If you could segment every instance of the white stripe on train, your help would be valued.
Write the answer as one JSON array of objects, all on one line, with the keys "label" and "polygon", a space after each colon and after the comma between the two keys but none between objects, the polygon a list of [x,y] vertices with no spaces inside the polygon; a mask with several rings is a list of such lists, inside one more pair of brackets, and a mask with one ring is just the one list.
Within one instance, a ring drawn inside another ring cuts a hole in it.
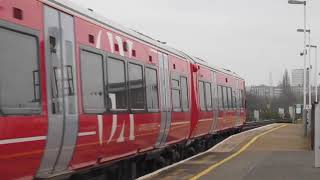
[{"label": "white stripe on train", "polygon": [[89,136],[96,135],[96,132],[94,131],[90,131],[92,132],[84,132],[78,133],[78,136],[82,137],[83,136]]},{"label": "white stripe on train", "polygon": [[33,137],[18,138],[12,139],[0,140],[0,145],[9,144],[19,143],[26,142],[31,142],[35,141],[46,140],[47,137],[45,136],[35,136]]},{"label": "white stripe on train", "polygon": [[[45,140],[47,139],[47,136],[36,136],[32,137],[28,137],[20,138],[8,139],[0,140],[0,145],[12,144],[16,143],[31,142]],[[103,140],[103,120],[102,115],[98,115],[97,117],[98,123],[99,143],[102,144]],[[134,128],[134,115],[132,114],[130,114],[129,124],[130,126],[130,131],[129,140],[133,140],[135,139]],[[117,115],[113,115],[113,119],[112,126],[111,135],[108,141],[108,143],[110,143],[116,131],[118,121],[117,119]],[[124,142],[124,131],[126,123],[124,121],[120,135],[117,140],[117,142]],[[79,138],[80,137],[87,136],[92,136],[97,134],[97,132],[95,131],[92,131],[88,132],[82,132],[78,133]]]}]

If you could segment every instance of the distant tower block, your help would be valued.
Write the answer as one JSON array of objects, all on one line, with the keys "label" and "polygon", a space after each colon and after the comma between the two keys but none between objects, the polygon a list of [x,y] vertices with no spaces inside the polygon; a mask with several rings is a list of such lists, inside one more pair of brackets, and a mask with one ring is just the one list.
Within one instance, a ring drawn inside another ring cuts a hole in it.
[{"label": "distant tower block", "polygon": [[273,89],[274,91],[273,86],[272,73],[273,72],[269,72],[269,79],[270,93],[270,97],[273,97],[274,96],[274,92]]},{"label": "distant tower block", "polygon": [[273,85],[272,72],[269,72],[269,84],[271,88]]}]

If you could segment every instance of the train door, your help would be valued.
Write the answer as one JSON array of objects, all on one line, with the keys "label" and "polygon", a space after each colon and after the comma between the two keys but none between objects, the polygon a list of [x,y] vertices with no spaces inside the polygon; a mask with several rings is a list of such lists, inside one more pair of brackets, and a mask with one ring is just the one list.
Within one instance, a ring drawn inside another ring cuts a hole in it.
[{"label": "train door", "polygon": [[40,177],[46,177],[58,172],[66,170],[72,157],[75,146],[78,133],[78,116],[76,78],[75,53],[74,49],[75,45],[74,34],[74,20],[72,16],[65,14],[47,6],[44,7],[45,23],[46,70],[47,80],[48,115],[48,133],[46,147],[37,176]]},{"label": "train door", "polygon": [[228,96],[227,87],[225,86],[220,86],[221,90],[222,104],[221,102],[222,107],[220,108],[219,109],[219,126],[220,130],[222,130],[226,129],[230,126],[229,121],[228,113],[229,109]]},{"label": "train door", "polygon": [[216,73],[214,72],[212,72],[212,77],[213,81],[212,88],[213,110],[213,121],[210,133],[215,133],[217,131],[218,127],[218,122],[219,124],[218,117],[218,112],[219,114],[218,105],[218,91],[217,93],[218,89],[217,84]]},{"label": "train door", "polygon": [[239,101],[240,103],[240,96],[239,89],[240,85],[239,84],[239,80],[237,80],[236,83],[236,87],[234,92],[235,94],[235,100],[236,116],[235,127],[240,126],[241,124],[241,118],[240,114],[241,115],[240,105]]},{"label": "train door", "polygon": [[160,67],[159,74],[160,90],[161,110],[161,122],[160,133],[157,142],[156,146],[159,147],[165,145],[170,129],[171,125],[171,96],[169,84],[170,76],[168,55],[167,55],[160,52],[158,53],[159,57],[159,69]]},{"label": "train door", "polygon": [[239,89],[240,99],[240,104],[239,102],[240,110],[240,120],[241,122],[239,123],[243,124],[244,123],[246,119],[245,120],[246,116],[246,102],[245,89],[240,89],[243,88],[244,85],[241,85]]}]

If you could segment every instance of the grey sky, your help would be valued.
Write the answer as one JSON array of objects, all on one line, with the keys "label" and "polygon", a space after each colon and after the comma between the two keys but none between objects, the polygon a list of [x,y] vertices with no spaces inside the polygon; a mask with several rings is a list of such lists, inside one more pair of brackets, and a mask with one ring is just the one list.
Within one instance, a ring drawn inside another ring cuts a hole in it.
[{"label": "grey sky", "polygon": [[[275,86],[281,78],[285,67],[289,70],[303,67],[303,58],[298,55],[303,47],[303,33],[297,33],[296,29],[303,26],[303,6],[297,5],[289,5],[286,0],[168,0],[71,0],[84,7],[91,8],[96,12],[116,22],[144,33],[162,41],[166,42],[171,46],[183,50],[195,56],[202,57],[212,64],[235,71],[247,80],[247,85],[269,84],[269,72],[272,72],[273,80]],[[312,19],[311,23],[312,37],[313,44],[320,43],[320,1],[312,0],[311,15]],[[308,7],[308,16],[310,16],[310,7]]]}]

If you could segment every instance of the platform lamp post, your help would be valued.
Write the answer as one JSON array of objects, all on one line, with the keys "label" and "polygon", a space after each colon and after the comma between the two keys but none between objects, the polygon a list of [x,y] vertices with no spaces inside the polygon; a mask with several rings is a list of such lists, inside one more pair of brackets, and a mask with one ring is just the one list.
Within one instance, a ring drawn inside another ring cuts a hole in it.
[{"label": "platform lamp post", "polygon": [[[309,71],[307,71],[308,75],[307,77],[310,77],[307,79],[308,83],[308,92],[305,94],[308,94],[308,110],[312,109],[311,108],[311,96],[312,98],[311,93],[311,74],[312,70],[311,61],[311,47],[307,45],[305,46],[310,48],[307,50],[309,51],[305,50],[307,56],[308,54],[309,56],[309,63],[308,65]],[[311,30],[309,29],[303,30],[305,29],[297,29],[297,32],[305,32],[305,30],[308,34],[308,44],[311,44]]]},{"label": "platform lamp post", "polygon": [[303,107],[304,105],[303,113],[304,131],[304,135],[307,136],[307,119],[306,114],[307,116],[306,99],[306,3],[307,5],[306,1],[290,0],[288,2],[289,4],[304,5],[304,53],[303,51],[304,59],[304,78],[303,99]]},{"label": "platform lamp post", "polygon": [[315,50],[315,62],[314,67],[315,65],[314,72],[314,76],[315,80],[314,78],[315,93],[315,102],[318,102],[318,87],[317,89],[318,83],[317,81],[318,77],[318,71],[317,67],[318,69],[317,58],[317,46],[315,45],[307,45],[307,47],[312,48],[316,49]]}]

